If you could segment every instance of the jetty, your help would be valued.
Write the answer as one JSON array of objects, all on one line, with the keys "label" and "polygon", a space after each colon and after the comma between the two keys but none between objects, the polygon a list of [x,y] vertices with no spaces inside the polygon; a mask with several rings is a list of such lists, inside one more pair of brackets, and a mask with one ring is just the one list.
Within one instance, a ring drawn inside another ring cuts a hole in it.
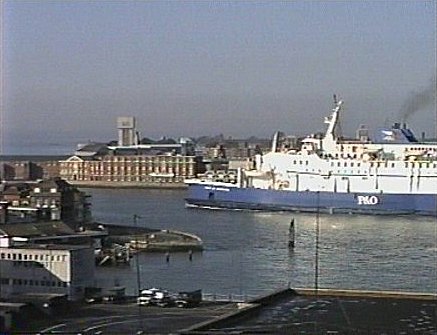
[{"label": "jetty", "polygon": [[147,251],[148,252],[167,252],[202,251],[203,249],[203,241],[197,236],[189,233],[173,230],[158,230],[147,233],[113,235],[109,235],[108,239],[113,242],[119,244],[129,244],[131,252]]},{"label": "jetty", "polygon": [[160,252],[164,253],[169,252],[198,252],[203,251],[203,242],[200,237],[193,234],[176,230],[161,229],[108,224],[94,223],[92,229],[103,229],[108,233],[102,244],[101,254],[105,256],[101,260],[106,259],[104,263],[110,260],[114,263],[128,263],[131,255],[137,252]]}]

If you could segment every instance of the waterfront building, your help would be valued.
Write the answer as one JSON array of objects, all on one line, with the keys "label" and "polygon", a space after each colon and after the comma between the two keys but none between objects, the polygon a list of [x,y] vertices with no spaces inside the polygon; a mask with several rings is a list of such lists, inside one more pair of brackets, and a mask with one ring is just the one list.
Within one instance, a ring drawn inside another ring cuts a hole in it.
[{"label": "waterfront building", "polygon": [[45,244],[25,245],[13,245],[6,246],[3,241],[0,250],[0,298],[5,299],[24,294],[66,294],[69,300],[78,300],[83,298],[85,291],[87,287],[92,287],[94,283],[94,251],[91,246],[81,245],[49,245]]},{"label": "waterfront building", "polygon": [[202,170],[202,163],[201,158],[193,155],[188,143],[181,143],[177,144],[153,144],[129,146],[118,146],[108,147],[109,151],[105,154],[83,155],[78,154],[60,162],[60,176],[70,182],[77,185],[116,186],[127,186],[182,185],[184,180],[192,177]]},{"label": "waterfront building", "polygon": [[20,182],[2,182],[0,185],[0,200],[7,203],[9,212],[18,214],[22,217],[32,213],[36,215],[38,219],[62,220],[66,222],[81,223],[88,221],[90,218],[90,212],[88,200],[88,196],[66,181],[59,178],[52,178],[54,179]]},{"label": "waterfront building", "polygon": [[47,179],[59,177],[59,162],[69,157],[68,155],[51,156],[39,155],[4,155],[0,157],[0,180],[5,181],[25,181],[41,179]]},{"label": "waterfront building", "polygon": [[[140,141],[135,118],[130,116],[117,117],[118,140],[107,143],[100,143],[90,142],[83,144],[79,144],[73,155],[65,156],[0,156],[0,179],[10,181],[18,181],[44,179],[59,177],[77,186],[128,187],[186,187],[184,180],[193,178],[207,170],[228,170],[229,159],[237,163],[232,164],[246,165],[256,153],[261,153],[269,144],[270,140],[251,138],[244,140],[228,138],[224,139],[222,135],[217,139],[204,138],[206,145],[202,149],[196,148],[194,141],[186,137],[182,137],[177,141],[164,137],[156,142],[145,137]],[[40,202],[40,207],[56,205],[48,198]]]},{"label": "waterfront building", "polygon": [[88,197],[84,192],[80,191],[74,186],[62,179],[57,178],[55,179],[43,180],[36,183],[32,188],[30,194],[30,207],[40,209],[50,210],[51,219],[60,219],[66,222],[78,222],[82,223],[87,221],[91,216],[89,207],[90,205],[87,199]]},{"label": "waterfront building", "polygon": [[257,154],[264,152],[268,152],[270,148],[271,144],[271,139],[260,139],[252,137],[248,139],[224,139],[213,141],[208,145],[203,146],[202,151],[202,156],[206,159],[224,158],[232,160],[245,160],[253,157]]}]

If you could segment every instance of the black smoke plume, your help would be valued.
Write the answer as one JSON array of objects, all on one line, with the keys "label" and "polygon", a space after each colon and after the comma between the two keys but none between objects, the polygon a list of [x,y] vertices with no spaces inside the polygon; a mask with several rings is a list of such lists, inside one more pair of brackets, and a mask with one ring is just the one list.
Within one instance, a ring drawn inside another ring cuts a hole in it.
[{"label": "black smoke plume", "polygon": [[436,93],[437,89],[436,84],[436,78],[434,77],[430,82],[430,84],[421,91],[412,93],[402,106],[400,110],[400,115],[402,122],[404,122],[418,111],[426,108],[430,106],[435,106],[436,98]]}]

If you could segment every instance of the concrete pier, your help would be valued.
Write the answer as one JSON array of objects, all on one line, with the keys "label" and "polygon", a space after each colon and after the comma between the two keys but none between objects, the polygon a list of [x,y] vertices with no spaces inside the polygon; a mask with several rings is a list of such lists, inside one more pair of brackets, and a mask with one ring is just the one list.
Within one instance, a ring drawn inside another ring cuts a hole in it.
[{"label": "concrete pier", "polygon": [[129,243],[132,252],[137,252],[141,251],[148,252],[197,252],[203,250],[203,242],[198,236],[185,232],[174,230],[166,230],[161,230],[139,231],[136,235],[133,230],[120,231],[116,234],[109,234],[108,240],[114,243],[121,244]]}]

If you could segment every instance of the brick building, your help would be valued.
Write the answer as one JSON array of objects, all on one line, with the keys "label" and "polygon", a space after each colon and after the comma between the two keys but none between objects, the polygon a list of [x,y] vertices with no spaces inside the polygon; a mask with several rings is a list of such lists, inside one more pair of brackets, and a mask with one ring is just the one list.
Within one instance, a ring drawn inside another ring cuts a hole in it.
[{"label": "brick building", "polygon": [[122,183],[131,183],[132,185],[151,184],[183,184],[184,179],[193,177],[200,171],[202,171],[201,157],[163,154],[151,155],[144,154],[134,155],[129,154],[127,155],[109,155],[88,157],[72,156],[65,160],[60,162],[60,176],[71,183],[79,182],[83,182],[89,185],[103,183],[109,184]]},{"label": "brick building", "polygon": [[0,180],[21,180],[25,181],[41,179],[47,179],[59,177],[59,162],[69,157],[65,155],[58,156],[54,156],[10,155],[0,156]]}]

